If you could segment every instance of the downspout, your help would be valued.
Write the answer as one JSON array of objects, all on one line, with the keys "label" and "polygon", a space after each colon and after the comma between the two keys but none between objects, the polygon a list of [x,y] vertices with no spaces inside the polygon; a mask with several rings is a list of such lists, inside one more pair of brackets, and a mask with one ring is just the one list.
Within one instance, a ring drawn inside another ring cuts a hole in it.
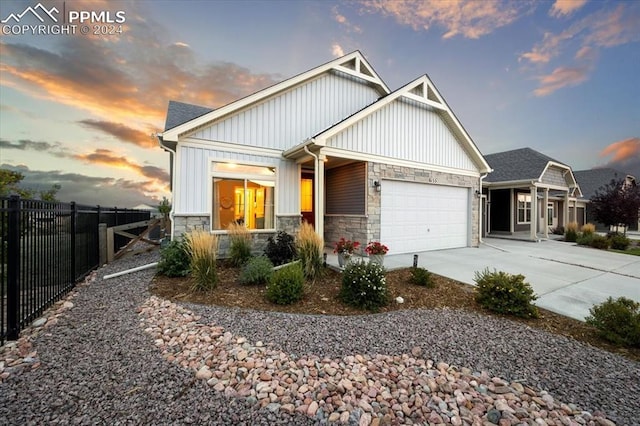
[{"label": "downspout", "polygon": [[[321,220],[320,211],[320,178],[318,174],[319,168],[319,164],[320,160],[318,155],[313,153],[309,150],[307,144],[303,148],[305,152],[314,158],[314,196],[315,212],[316,232],[324,239],[324,228],[323,224]],[[314,142],[313,138],[309,141]]]},{"label": "downspout", "polygon": [[[480,176],[479,197],[479,244],[483,243],[482,235],[483,233],[483,225],[484,227],[483,218],[483,202],[482,204],[483,192],[482,183],[483,179],[487,177],[489,173],[486,173]],[[485,214],[486,216],[486,212],[484,212]]]},{"label": "downspout", "polygon": [[[170,152],[171,170],[171,180],[172,196],[173,194],[173,190],[175,187],[176,182],[175,181],[176,169],[175,165],[176,151],[172,149],[163,143],[163,139],[161,135],[156,134],[160,147],[166,151]],[[172,199],[171,208],[169,215],[171,222],[171,231],[170,235],[172,241],[174,238],[174,212],[175,200]]]}]

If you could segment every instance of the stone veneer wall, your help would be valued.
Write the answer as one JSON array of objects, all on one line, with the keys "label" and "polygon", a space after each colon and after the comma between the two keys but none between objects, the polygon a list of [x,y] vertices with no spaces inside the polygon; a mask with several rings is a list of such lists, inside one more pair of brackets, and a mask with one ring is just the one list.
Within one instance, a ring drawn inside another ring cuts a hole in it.
[{"label": "stone veneer wall", "polygon": [[[377,180],[387,179],[452,186],[471,188],[472,194],[480,190],[479,183],[479,177],[474,177],[406,167],[391,165],[370,162],[368,165],[368,186],[369,190],[368,199],[368,217],[369,215],[367,241],[375,240],[379,240],[380,236],[380,221],[381,195],[384,191],[384,182],[382,186],[382,192],[376,192],[373,188],[373,182]],[[472,202],[471,229],[471,246],[475,247],[479,246],[479,198],[475,196],[471,197]]]},{"label": "stone veneer wall", "polygon": [[[196,230],[210,230],[209,220],[209,216],[180,216],[176,215],[173,219],[175,238],[180,238],[186,233]],[[276,216],[276,221],[277,231],[281,230],[293,235],[298,232],[301,222],[301,216],[294,215],[292,216]],[[275,232],[259,232],[252,232],[253,245],[252,246],[254,255],[262,254],[269,237],[275,235]],[[218,234],[219,248],[219,257],[223,258],[227,256],[229,249],[229,239],[227,234]]]},{"label": "stone veneer wall", "polygon": [[361,249],[365,248],[368,241],[368,220],[367,216],[355,216],[351,215],[347,216],[331,215],[325,217],[325,228],[324,236],[325,246],[332,249],[335,248],[335,243],[342,237],[349,240],[361,242]]}]

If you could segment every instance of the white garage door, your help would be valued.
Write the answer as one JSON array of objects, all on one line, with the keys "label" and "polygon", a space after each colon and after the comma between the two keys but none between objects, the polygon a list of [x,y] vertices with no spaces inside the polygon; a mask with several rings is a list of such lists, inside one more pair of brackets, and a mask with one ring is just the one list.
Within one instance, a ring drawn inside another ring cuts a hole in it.
[{"label": "white garage door", "polygon": [[412,253],[424,251],[451,248],[464,247],[468,246],[469,200],[469,189],[465,188],[389,180],[382,182],[381,201],[381,241],[389,247],[390,253]]}]

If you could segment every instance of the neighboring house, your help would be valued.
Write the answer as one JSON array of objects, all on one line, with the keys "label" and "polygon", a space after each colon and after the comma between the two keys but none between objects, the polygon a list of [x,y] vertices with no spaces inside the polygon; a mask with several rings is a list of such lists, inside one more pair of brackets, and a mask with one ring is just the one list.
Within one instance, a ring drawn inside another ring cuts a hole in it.
[{"label": "neighboring house", "polygon": [[161,146],[171,153],[173,200],[173,237],[195,228],[201,228],[220,235],[223,254],[227,248],[226,228],[232,222],[243,223],[250,229],[257,247],[277,231],[295,232],[303,220],[310,221],[329,247],[342,236],[363,242],[379,240],[389,246],[392,253],[407,253],[447,248],[479,245],[481,177],[491,170],[476,146],[428,77],[424,75],[392,93],[360,52],[356,51],[214,110],[174,102],[170,103],[164,132],[158,135]]},{"label": "neighboring house", "polygon": [[[576,179],[581,189],[586,202],[586,221],[595,224],[598,231],[610,231],[605,225],[596,221],[591,208],[590,201],[595,195],[598,190],[604,187],[613,181],[624,180],[623,185],[635,185],[636,181],[635,177],[610,168],[596,168],[596,169],[576,171],[574,173]],[[636,229],[640,229],[640,219]]]},{"label": "neighboring house", "polygon": [[546,238],[556,228],[565,226],[569,222],[584,223],[584,202],[580,200],[581,194],[580,189],[572,172],[571,167],[530,148],[523,148],[484,156],[493,171],[483,182],[483,196],[487,202],[486,214],[484,221],[486,233],[490,235],[526,233],[531,240]]}]

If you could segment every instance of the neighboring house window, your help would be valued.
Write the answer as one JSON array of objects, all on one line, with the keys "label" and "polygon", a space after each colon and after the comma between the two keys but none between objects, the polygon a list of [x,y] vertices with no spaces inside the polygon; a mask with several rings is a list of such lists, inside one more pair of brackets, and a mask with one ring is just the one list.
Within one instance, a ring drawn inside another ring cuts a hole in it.
[{"label": "neighboring house window", "polygon": [[532,195],[528,194],[518,193],[517,212],[518,216],[517,223],[521,224],[531,223],[531,196]]},{"label": "neighboring house window", "polygon": [[276,178],[275,168],[269,167],[228,163],[213,163],[212,168],[212,230],[225,230],[230,223],[245,224],[248,229],[274,229],[274,195]]},{"label": "neighboring house window", "polygon": [[551,202],[547,204],[547,218],[548,226],[552,226],[553,225],[554,211],[554,204]]}]

